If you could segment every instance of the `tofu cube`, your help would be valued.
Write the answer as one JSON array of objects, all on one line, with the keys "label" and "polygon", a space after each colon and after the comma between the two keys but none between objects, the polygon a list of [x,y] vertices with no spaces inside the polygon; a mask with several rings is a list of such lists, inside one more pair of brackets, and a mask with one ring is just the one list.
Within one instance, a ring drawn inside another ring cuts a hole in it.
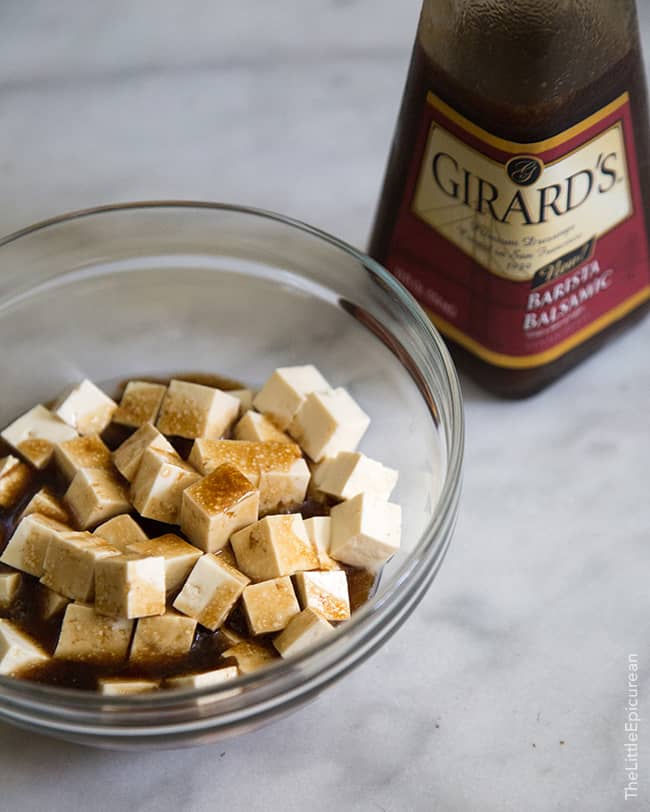
[{"label": "tofu cube", "polygon": [[401,506],[377,498],[368,494],[360,494],[355,497],[334,507],[331,512],[331,533],[330,556],[338,561],[374,572],[399,549],[401,532]]},{"label": "tofu cube", "polygon": [[[100,525],[95,530],[93,534],[103,539],[122,552],[126,552],[130,551],[130,547],[135,544],[148,541],[148,537],[137,522],[129,515],[123,514],[115,517]],[[142,555],[147,555],[150,553],[145,553]]]},{"label": "tofu cube", "polygon": [[281,509],[294,509],[300,506],[305,500],[311,475],[307,463],[301,458],[292,463],[286,470],[270,470],[261,472],[259,482],[260,504],[260,513],[265,514],[277,511]]},{"label": "tofu cube", "polygon": [[200,475],[177,454],[149,448],[144,453],[136,476],[132,483],[131,494],[134,507],[144,517],[171,524],[179,524],[183,491],[200,479]]},{"label": "tofu cube", "polygon": [[312,365],[285,367],[276,369],[252,402],[256,410],[268,416],[276,426],[282,430],[286,429],[304,402],[306,396],[314,392],[326,392],[330,390],[330,385],[316,368]]},{"label": "tofu cube", "polygon": [[172,660],[187,656],[191,649],[197,624],[197,620],[172,611],[157,617],[148,617],[140,619],[137,623],[131,647],[130,661],[138,663],[155,663],[161,660]]},{"label": "tofu cube", "polygon": [[245,638],[230,628],[224,625],[219,629],[220,639],[225,643],[227,647],[232,647],[240,643],[245,641]]},{"label": "tofu cube", "polygon": [[318,612],[310,608],[306,608],[292,619],[285,630],[273,640],[273,644],[283,658],[295,656],[314,646],[326,642],[336,629]]},{"label": "tofu cube", "polygon": [[56,520],[71,527],[72,518],[62,503],[52,492],[49,488],[45,487],[39,490],[31,499],[23,511],[20,518],[22,519],[30,515],[37,513]]},{"label": "tofu cube", "polygon": [[64,660],[100,664],[114,664],[126,661],[133,629],[134,621],[123,618],[114,618],[96,614],[93,607],[78,603],[70,603],[66,609],[57,645],[53,658]]},{"label": "tofu cube", "polygon": [[44,620],[49,620],[63,613],[65,609],[71,601],[70,599],[42,585],[41,594],[41,613]]},{"label": "tofu cube", "polygon": [[69,532],[54,535],[49,543],[43,564],[42,584],[56,592],[73,600],[88,602],[93,599],[95,588],[95,568],[98,562],[104,558],[120,555],[120,551],[102,539],[98,538],[87,532]]},{"label": "tofu cube", "polygon": [[22,577],[20,573],[4,567],[0,571],[0,610],[8,610],[13,603],[21,587]]},{"label": "tofu cube", "polygon": [[93,383],[86,378],[79,384],[70,388],[59,398],[53,410],[57,416],[83,436],[97,434],[101,434],[111,421],[113,415],[118,405]]},{"label": "tofu cube", "polygon": [[318,568],[318,559],[314,548],[307,535],[302,517],[298,514],[267,516],[251,526],[235,533],[231,538],[231,543],[239,569],[252,579],[258,581],[264,581],[306,570]]},{"label": "tofu cube", "polygon": [[119,407],[114,413],[112,418],[115,423],[129,427],[138,428],[147,423],[155,423],[163,400],[167,390],[166,385],[141,381],[130,381],[125,388]]},{"label": "tofu cube", "polygon": [[0,619],[0,675],[9,676],[18,676],[25,670],[45,663],[49,658],[40,645],[11,621],[4,619]]},{"label": "tofu cube", "polygon": [[241,674],[248,674],[260,669],[271,664],[277,659],[274,653],[270,648],[252,641],[244,641],[224,651],[221,656],[224,658],[231,658],[236,661],[238,669]]},{"label": "tofu cube", "polygon": [[134,554],[111,556],[97,561],[95,568],[95,608],[97,613],[118,617],[134,619],[165,614],[166,596],[164,559],[160,557],[140,557]]},{"label": "tofu cube", "polygon": [[34,513],[21,520],[0,558],[0,562],[38,578],[42,577],[45,555],[52,540],[72,532],[72,528],[51,518]]},{"label": "tofu cube", "polygon": [[234,679],[238,676],[240,670],[235,666],[229,666],[206,672],[189,674],[172,677],[168,677],[165,681],[165,687],[179,689],[197,689],[209,687],[227,682]]},{"label": "tofu cube", "polygon": [[240,400],[228,393],[212,387],[172,379],[163,401],[157,423],[157,427],[163,434],[179,436],[190,439],[205,437],[217,439],[222,436],[238,416],[240,408]]},{"label": "tofu cube", "polygon": [[321,491],[340,500],[348,500],[361,493],[368,493],[382,500],[388,500],[397,482],[398,472],[385,466],[380,462],[373,460],[358,452],[342,451],[334,458],[329,460],[320,484]]},{"label": "tofu cube", "polygon": [[239,415],[242,415],[252,408],[253,392],[251,389],[243,388],[244,389],[227,390],[227,394],[238,399],[240,404]]},{"label": "tofu cube", "polygon": [[195,546],[207,552],[215,552],[228,544],[229,538],[232,533],[257,521],[259,505],[259,492],[251,485],[250,481],[231,464],[224,464],[183,491],[180,524],[183,532]]},{"label": "tofu cube", "polygon": [[160,687],[160,680],[115,678],[98,679],[98,689],[100,694],[106,696],[120,696],[135,695],[149,693],[156,690]]},{"label": "tofu cube", "polygon": [[344,388],[338,388],[333,391],[308,395],[289,428],[289,434],[296,440],[307,455],[317,463],[326,457],[333,457],[342,451],[355,451],[370,423],[370,419]]},{"label": "tofu cube", "polygon": [[111,471],[94,468],[82,468],[76,474],[64,496],[66,506],[70,509],[76,525],[79,529],[84,530],[91,528],[113,517],[127,512],[132,509],[126,489],[117,475]]},{"label": "tofu cube", "polygon": [[249,582],[248,578],[243,574],[212,554],[206,554],[198,560],[181,591],[173,604],[174,608],[186,615],[195,618],[202,626],[214,631],[222,625],[236,602]]},{"label": "tofu cube", "polygon": [[140,556],[159,556],[163,558],[165,570],[165,585],[167,594],[175,592],[183,585],[197,561],[202,555],[201,551],[175,534],[166,534],[159,537],[136,542],[127,547],[129,551]]},{"label": "tofu cube", "polygon": [[84,468],[100,469],[112,471],[113,467],[111,459],[111,452],[98,435],[89,435],[77,437],[59,444],[55,448],[54,455],[56,464],[66,480],[71,481],[80,470]]},{"label": "tofu cube", "polygon": [[318,562],[318,568],[321,570],[333,570],[340,569],[339,564],[331,558],[329,554],[331,535],[331,518],[328,516],[317,516],[304,520],[305,529],[310,540],[314,546]]},{"label": "tofu cube", "polygon": [[308,498],[315,501],[328,503],[328,498],[321,489],[321,487],[333,458],[325,457],[319,463],[310,463],[311,477],[308,492]]},{"label": "tofu cube", "polygon": [[347,577],[343,570],[333,570],[329,571],[315,571],[298,573],[295,577],[296,587],[302,608],[310,608],[316,610],[328,621],[342,621],[350,618],[350,602]]},{"label": "tofu cube", "polygon": [[18,502],[26,491],[32,477],[32,472],[28,465],[22,462],[16,457],[10,455],[0,459],[0,509],[8,509]]},{"label": "tofu cube", "polygon": [[293,440],[287,434],[276,427],[269,418],[262,414],[254,411],[248,411],[243,416],[235,425],[233,431],[233,436],[235,440],[257,442],[280,442],[289,444],[293,444]]},{"label": "tofu cube", "polygon": [[243,606],[249,628],[254,636],[281,631],[286,627],[291,618],[300,612],[300,607],[290,577],[286,576],[246,586],[243,592],[242,599]]},{"label": "tofu cube", "polygon": [[77,432],[42,405],[37,405],[8,426],[0,435],[6,442],[36,468],[41,469],[45,468],[52,458],[55,444],[72,439],[77,436]]},{"label": "tofu cube", "polygon": [[133,481],[137,473],[146,450],[153,449],[165,452],[171,455],[176,455],[174,447],[169,442],[153,425],[146,423],[118,447],[113,453],[113,463],[122,476],[129,482]]}]

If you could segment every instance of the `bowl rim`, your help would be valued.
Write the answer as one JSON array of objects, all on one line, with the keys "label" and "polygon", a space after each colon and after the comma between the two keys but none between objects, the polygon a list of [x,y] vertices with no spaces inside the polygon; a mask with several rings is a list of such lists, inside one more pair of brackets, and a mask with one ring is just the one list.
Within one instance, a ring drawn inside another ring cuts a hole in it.
[{"label": "bowl rim", "polygon": [[[161,710],[188,701],[225,698],[236,687],[245,690],[279,683],[282,676],[294,675],[291,685],[296,691],[306,679],[299,667],[337,649],[339,653],[322,669],[309,677],[312,693],[317,693],[357,664],[361,656],[350,659],[350,652],[345,647],[354,631],[365,625],[367,635],[375,634],[368,648],[374,651],[398,628],[427,589],[445,555],[455,521],[461,486],[465,435],[463,401],[457,373],[441,336],[416,300],[392,274],[363,251],[325,231],[300,220],[262,208],[216,202],[170,199],[135,201],[109,204],[76,210],[45,219],[0,237],[0,249],[44,230],[79,220],[117,213],[171,209],[224,212],[269,220],[297,230],[333,246],[358,262],[394,297],[409,315],[427,348],[444,374],[449,393],[449,426],[445,426],[447,470],[436,506],[418,540],[393,576],[392,582],[382,595],[374,596],[349,619],[330,640],[286,661],[281,660],[259,671],[238,677],[237,681],[203,688],[153,692],[141,695],[109,697],[96,693],[0,676],[1,697],[19,705],[22,701],[57,700],[67,706],[101,712],[109,706],[122,710],[151,709]],[[388,624],[389,632],[382,635],[381,626],[398,610],[406,585],[416,600],[407,606],[407,611],[397,612],[397,624]],[[206,718],[211,727],[221,717],[217,712]],[[286,688],[281,692],[270,691],[271,698],[287,693]],[[141,735],[144,729],[134,726],[133,735]],[[343,669],[336,667],[347,658],[349,662]],[[121,726],[118,735],[129,733]],[[245,703],[238,711],[246,713]],[[217,706],[226,709],[228,702]],[[415,362],[419,372],[421,363]]]}]

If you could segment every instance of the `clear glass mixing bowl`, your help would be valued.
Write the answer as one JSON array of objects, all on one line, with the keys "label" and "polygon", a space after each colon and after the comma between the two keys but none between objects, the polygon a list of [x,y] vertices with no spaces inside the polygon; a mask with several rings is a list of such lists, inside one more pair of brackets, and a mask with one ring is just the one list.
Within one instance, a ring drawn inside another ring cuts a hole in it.
[{"label": "clear glass mixing bowl", "polygon": [[133,376],[202,371],[219,373],[258,386],[275,366],[314,362],[333,384],[347,387],[373,420],[362,450],[401,472],[394,499],[404,507],[403,548],[385,568],[376,595],[324,646],[221,687],[114,699],[0,677],[0,720],[58,737],[105,747],[168,747],[201,743],[247,731],[301,705],[375,652],[409,616],[436,575],[451,538],[458,510],[463,447],[463,411],[457,376],[442,340],[415,301],[396,280],[366,255],[315,228],[268,212],[214,204],[159,202],[106,207],[67,215],[18,232],[0,241],[0,426],[84,376],[102,384]]}]

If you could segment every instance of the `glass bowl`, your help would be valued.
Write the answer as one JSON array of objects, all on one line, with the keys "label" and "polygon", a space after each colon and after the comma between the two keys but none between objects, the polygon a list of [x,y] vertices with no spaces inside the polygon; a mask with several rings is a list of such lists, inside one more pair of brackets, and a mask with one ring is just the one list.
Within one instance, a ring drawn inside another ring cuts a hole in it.
[{"label": "glass bowl", "polygon": [[258,387],[276,366],[315,363],[334,386],[346,386],[373,420],[361,450],[401,472],[394,500],[402,505],[404,518],[402,549],[385,568],[375,595],[324,646],[219,687],[114,698],[0,677],[0,720],[67,740],[114,748],[172,747],[206,742],[252,729],[300,706],[375,652],[413,611],[438,571],[454,530],[460,492],[464,426],[461,395],[455,370],[441,338],[409,293],[378,264],[352,247],[316,229],[269,212],[217,204],[156,202],[111,206],[70,214],[27,228],[0,241],[0,426],[35,404],[50,399],[67,385],[86,377],[104,385],[132,376],[211,371]]}]

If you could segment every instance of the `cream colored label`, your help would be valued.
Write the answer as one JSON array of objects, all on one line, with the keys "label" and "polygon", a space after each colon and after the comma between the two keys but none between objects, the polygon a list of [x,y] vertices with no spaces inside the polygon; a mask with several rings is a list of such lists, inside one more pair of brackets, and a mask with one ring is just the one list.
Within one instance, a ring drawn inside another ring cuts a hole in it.
[{"label": "cream colored label", "polygon": [[412,205],[413,213],[493,274],[517,281],[550,278],[562,273],[563,264],[586,260],[600,237],[634,214],[621,122],[617,123],[574,151],[546,165],[538,155],[515,154],[506,165],[491,159],[466,144],[434,122],[431,127]]}]

